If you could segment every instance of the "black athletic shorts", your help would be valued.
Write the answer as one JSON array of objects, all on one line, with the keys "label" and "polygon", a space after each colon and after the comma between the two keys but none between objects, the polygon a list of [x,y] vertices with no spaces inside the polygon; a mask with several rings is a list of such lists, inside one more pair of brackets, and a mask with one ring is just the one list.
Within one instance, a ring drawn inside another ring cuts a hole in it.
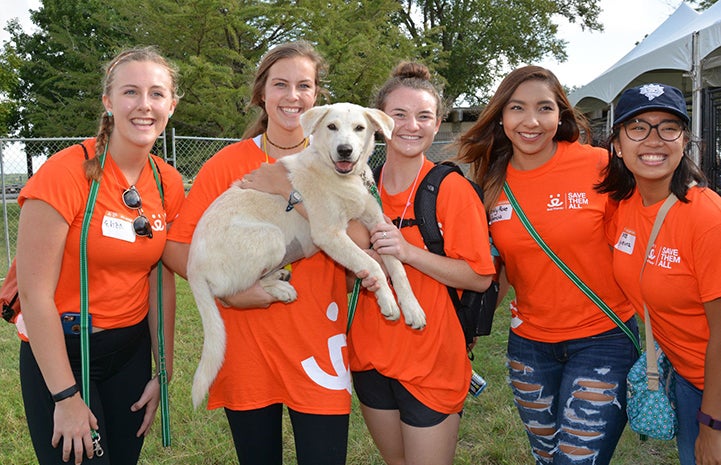
[{"label": "black athletic shorts", "polygon": [[422,403],[411,394],[398,380],[384,376],[375,370],[352,372],[354,389],[361,403],[368,407],[381,410],[399,410],[400,418],[403,423],[416,427],[432,427],[442,422],[450,415],[433,410]]}]

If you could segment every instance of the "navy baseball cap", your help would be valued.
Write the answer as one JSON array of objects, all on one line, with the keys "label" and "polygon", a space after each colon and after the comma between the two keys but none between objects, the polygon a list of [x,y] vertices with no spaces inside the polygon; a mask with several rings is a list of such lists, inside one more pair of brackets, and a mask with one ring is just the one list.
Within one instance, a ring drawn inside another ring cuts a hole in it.
[{"label": "navy baseball cap", "polygon": [[615,126],[626,121],[632,117],[641,113],[649,111],[663,111],[671,113],[681,118],[685,124],[689,123],[690,119],[687,113],[687,108],[686,101],[680,90],[672,86],[654,83],[652,84],[646,84],[628,89],[622,93],[620,98],[616,106],[616,115],[613,124]]}]

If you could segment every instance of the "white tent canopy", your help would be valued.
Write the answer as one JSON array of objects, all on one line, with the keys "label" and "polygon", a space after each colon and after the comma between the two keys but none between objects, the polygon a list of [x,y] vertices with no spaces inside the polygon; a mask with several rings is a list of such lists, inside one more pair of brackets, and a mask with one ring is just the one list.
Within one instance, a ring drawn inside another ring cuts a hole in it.
[{"label": "white tent canopy", "polygon": [[574,106],[587,113],[603,109],[610,108],[607,121],[613,121],[613,102],[625,88],[649,82],[661,82],[679,87],[684,93],[692,93],[692,132],[698,136],[700,131],[700,90],[705,83],[714,86],[721,85],[721,2],[717,3],[702,13],[698,13],[684,1],[670,17],[620,60],[591,82],[571,93],[568,98]]}]

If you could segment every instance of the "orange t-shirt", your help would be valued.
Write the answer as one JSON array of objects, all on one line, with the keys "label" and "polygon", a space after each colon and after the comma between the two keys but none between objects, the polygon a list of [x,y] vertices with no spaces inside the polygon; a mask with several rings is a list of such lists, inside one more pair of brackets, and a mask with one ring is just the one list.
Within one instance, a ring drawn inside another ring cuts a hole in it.
[{"label": "orange t-shirt", "polygon": [[[351,369],[357,371],[375,369],[385,376],[399,380],[407,390],[425,405],[437,411],[450,414],[461,410],[470,385],[471,366],[465,350],[465,340],[446,286],[408,265],[404,265],[411,286],[426,315],[427,325],[421,332],[406,325],[402,316],[396,321],[388,321],[381,314],[374,295],[365,290],[361,295],[350,333]],[[495,273],[489,245],[487,223],[484,207],[470,184],[457,174],[450,174],[442,182],[437,201],[437,215],[443,235],[445,252],[450,258],[462,258],[479,274],[490,275]],[[404,219],[414,218],[414,190],[412,185],[405,191],[391,196],[380,186],[381,196],[384,213],[391,218],[401,217],[405,213]],[[412,246],[425,247],[418,226],[402,227],[403,236]],[[433,166],[432,162],[425,160],[417,180],[421,181]]]},{"label": "orange t-shirt", "polygon": [[677,202],[668,213],[661,227],[640,282],[639,277],[647,244],[656,215],[663,202],[644,207],[637,191],[628,199],[621,202],[617,212],[617,227],[614,239],[614,275],[640,315],[644,317],[643,302],[647,304],[652,324],[653,335],[679,374],[700,389],[704,390],[704,371],[706,351],[709,338],[709,327],[703,304],[721,297],[721,198],[712,189],[695,187],[688,190],[689,203]]},{"label": "orange t-shirt", "polygon": [[[166,239],[167,226],[179,212],[184,196],[182,178],[176,170],[160,158],[153,156],[158,168],[164,190],[165,208],[163,207],[151,165],[149,160],[135,185],[142,200],[142,210],[151,223],[153,238],[135,236],[130,224],[139,212],[127,208],[122,201],[122,192],[130,186],[113,160],[112,154],[108,152],[88,233],[87,252],[88,266],[89,308],[94,326],[107,329],[131,326],[141,321],[147,314],[149,306],[149,271],[161,257]],[[91,183],[85,176],[83,165],[85,158],[81,147],[74,145],[50,157],[22,189],[18,200],[21,207],[26,199],[42,200],[52,206],[65,219],[69,226],[55,298],[59,313],[80,311],[80,289],[79,254],[81,229]],[[91,158],[95,153],[95,139],[83,142]]]},{"label": "orange t-shirt", "polygon": [[[208,409],[224,407],[234,410],[247,410],[260,408],[276,403],[283,403],[297,411],[313,414],[346,414],[350,413],[351,389],[346,350],[347,298],[345,270],[320,251],[313,256],[293,263],[291,283],[298,292],[298,300],[289,304],[275,303],[266,309],[238,309],[218,307],[226,327],[227,343],[224,363],[210,390]],[[200,171],[179,216],[170,232],[169,240],[189,244],[199,219],[210,204],[236,180],[258,167],[268,159],[253,139],[249,139],[227,146],[206,162]]]},{"label": "orange t-shirt", "polygon": [[[509,164],[507,171],[507,182],[530,222],[548,245],[623,321],[630,319],[635,313],[615,281],[612,272],[612,254],[605,235],[605,226],[615,205],[609,205],[608,197],[595,192],[593,187],[607,161],[606,150],[576,143],[559,142],[556,152],[548,162],[536,169],[524,171],[516,170]],[[508,279],[517,296],[511,304],[512,330],[517,334],[531,340],[552,343],[592,336],[612,329],[617,326],[554,264],[526,230],[505,196],[502,192],[490,215],[490,234],[505,264]]]}]

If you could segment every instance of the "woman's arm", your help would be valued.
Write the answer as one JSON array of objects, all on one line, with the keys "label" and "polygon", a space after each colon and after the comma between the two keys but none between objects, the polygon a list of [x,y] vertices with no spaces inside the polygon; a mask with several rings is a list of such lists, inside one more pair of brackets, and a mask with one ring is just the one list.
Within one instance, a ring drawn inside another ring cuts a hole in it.
[{"label": "woman's arm", "polygon": [[[705,360],[704,383],[704,388],[701,411],[721,422],[721,357],[718,356],[721,352],[721,298],[704,304],[706,316],[708,321],[710,333]],[[705,425],[699,425],[699,435],[696,441],[695,452],[697,464],[706,465],[716,465],[721,464],[721,431],[713,429]]]},{"label": "woman's arm", "polygon": [[445,285],[460,289],[466,289],[479,292],[485,291],[491,285],[492,275],[478,275],[465,260],[452,258],[432,253],[424,249],[409,244],[398,229],[390,222],[378,224],[371,232],[371,240],[374,250],[381,255],[393,255],[402,262],[412,266],[430,277]]},{"label": "woman's arm", "polygon": [[[27,199],[22,206],[19,223],[16,260],[19,295],[22,303],[22,313],[27,329],[33,354],[36,359],[44,380],[51,394],[56,394],[76,384],[67,355],[63,331],[54,298],[59,277],[64,249],[69,227],[64,218],[50,205],[44,201]],[[52,444],[56,447],[62,440],[63,460],[68,461],[72,449],[77,460],[82,459],[83,446],[89,458],[93,456],[93,450],[90,429],[98,429],[97,420],[77,392],[72,396],[55,404]]]}]

